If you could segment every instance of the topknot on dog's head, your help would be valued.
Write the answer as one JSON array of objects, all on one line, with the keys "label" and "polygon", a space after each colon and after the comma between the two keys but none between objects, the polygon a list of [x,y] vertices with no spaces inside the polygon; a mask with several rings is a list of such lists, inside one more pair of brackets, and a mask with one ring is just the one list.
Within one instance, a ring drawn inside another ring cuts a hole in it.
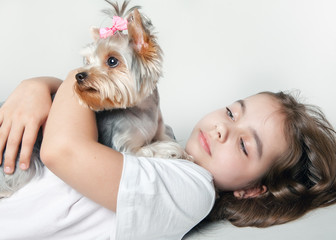
[{"label": "topknot on dog's head", "polygon": [[101,11],[110,17],[113,18],[113,16],[118,16],[124,18],[128,16],[130,12],[131,12],[135,9],[139,9],[142,7],[138,6],[134,6],[128,9],[127,8],[130,1],[124,1],[122,5],[120,7],[118,3],[119,2],[112,2],[108,0],[105,0],[106,2],[112,6],[113,7],[108,9],[104,9]]},{"label": "topknot on dog's head", "polygon": [[[128,9],[128,6],[130,1],[124,1],[120,7],[118,3],[119,2],[112,2],[108,0],[104,0],[113,7],[111,8],[102,10],[102,12],[109,16],[109,17],[113,19],[113,17],[118,16],[122,18],[124,18],[128,20],[128,24],[132,24],[132,22],[136,22],[137,27],[142,27],[141,31],[142,30],[146,33],[148,38],[155,38],[154,33],[153,34],[154,29],[153,25],[151,21],[147,16],[142,13],[139,12],[139,9],[141,9],[141,6],[134,6]],[[135,26],[128,26],[128,28],[131,27],[131,31],[132,31],[132,27],[134,28]],[[140,32],[140,29],[135,30]]]},{"label": "topknot on dog's head", "polygon": [[[118,16],[124,18],[128,18],[130,15],[135,9],[140,10],[141,8],[142,7],[137,5],[128,9],[128,6],[130,1],[124,1],[120,7],[118,3],[119,2],[112,2],[108,0],[105,0],[106,2],[112,6],[113,7],[108,9],[104,9],[101,11],[111,18],[115,17],[113,16]],[[141,16],[141,20],[145,30],[149,33],[151,33],[153,30],[153,26],[151,21],[147,16],[142,13]]]}]

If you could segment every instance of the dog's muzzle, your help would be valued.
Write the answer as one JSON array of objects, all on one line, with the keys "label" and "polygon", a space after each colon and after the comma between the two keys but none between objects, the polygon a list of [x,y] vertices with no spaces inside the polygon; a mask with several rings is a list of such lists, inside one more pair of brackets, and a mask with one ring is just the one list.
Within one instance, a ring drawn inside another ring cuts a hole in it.
[{"label": "dog's muzzle", "polygon": [[77,73],[75,76],[76,79],[79,85],[81,83],[88,77],[88,74],[85,72],[79,72],[81,73]]}]

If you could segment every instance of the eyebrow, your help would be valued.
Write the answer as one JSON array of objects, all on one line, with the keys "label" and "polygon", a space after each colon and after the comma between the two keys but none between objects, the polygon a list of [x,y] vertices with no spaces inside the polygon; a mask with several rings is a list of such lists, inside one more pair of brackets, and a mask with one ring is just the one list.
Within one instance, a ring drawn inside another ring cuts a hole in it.
[{"label": "eyebrow", "polygon": [[261,158],[263,150],[261,149],[263,149],[263,145],[259,136],[255,130],[253,129],[251,129],[252,133],[257,145],[258,155],[259,153],[259,158]]},{"label": "eyebrow", "polygon": [[245,115],[246,109],[245,101],[243,100],[238,100],[237,102],[240,104],[242,111],[243,115],[244,113]]},{"label": "eyebrow", "polygon": [[[259,158],[261,158],[263,151],[263,145],[261,140],[258,134],[255,129],[251,129],[253,128],[249,129],[251,130],[253,137],[256,143],[258,152]],[[236,101],[240,104],[242,111],[243,116],[246,112],[246,105],[244,100],[240,100]]]}]

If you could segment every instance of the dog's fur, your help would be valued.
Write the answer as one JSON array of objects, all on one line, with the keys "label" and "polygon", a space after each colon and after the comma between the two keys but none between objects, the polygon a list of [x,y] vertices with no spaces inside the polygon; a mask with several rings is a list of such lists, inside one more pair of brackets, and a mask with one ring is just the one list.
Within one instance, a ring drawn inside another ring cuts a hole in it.
[{"label": "dog's fur", "polygon": [[[79,70],[76,76],[77,82],[74,87],[74,91],[82,104],[97,112],[97,119],[99,142],[122,152],[126,152],[141,156],[154,157],[191,159],[173,138],[172,131],[166,127],[163,121],[159,105],[159,96],[157,88],[157,83],[162,74],[162,52],[156,40],[151,21],[139,12],[139,6],[126,10],[128,2],[124,2],[121,7],[116,3],[105,0],[113,8],[104,12],[112,16],[128,17],[127,34],[119,31],[105,39],[99,37],[99,29],[93,27],[92,31],[94,42],[84,48],[83,53],[86,65]],[[42,172],[43,165],[39,158],[39,151],[42,138],[40,134],[34,148],[29,170],[23,171],[17,166],[13,175],[5,175],[1,166],[0,179],[0,197],[7,197],[23,186],[32,178]]]}]

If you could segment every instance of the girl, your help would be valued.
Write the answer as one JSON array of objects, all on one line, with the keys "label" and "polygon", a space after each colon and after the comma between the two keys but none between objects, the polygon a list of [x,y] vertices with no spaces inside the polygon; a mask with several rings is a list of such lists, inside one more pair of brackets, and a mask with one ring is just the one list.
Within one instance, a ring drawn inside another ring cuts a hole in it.
[{"label": "girl", "polygon": [[[4,163],[8,173],[14,172],[13,160],[22,139],[21,162],[23,168],[28,167],[31,149],[38,130],[48,116],[41,151],[41,158],[47,168],[43,176],[33,181],[10,198],[0,201],[0,226],[7,226],[1,232],[5,239],[15,238],[54,239],[109,239],[180,239],[203,218],[207,221],[227,219],[237,226],[255,226],[264,227],[294,220],[310,210],[335,203],[336,199],[336,148],[335,132],[322,113],[316,108],[298,103],[292,96],[282,93],[260,93],[235,102],[229,106],[206,115],[195,127],[186,145],[186,151],[194,158],[194,163],[184,160],[169,160],[137,157],[117,152],[98,143],[95,115],[92,111],[81,106],[73,93],[74,70],[60,86],[48,115],[48,110],[51,104],[50,95],[60,84],[59,80],[49,78],[25,80],[14,92],[0,110],[1,130],[1,151],[7,143]],[[38,95],[30,93],[37,86],[42,93]],[[37,215],[40,223],[29,220]]]}]

